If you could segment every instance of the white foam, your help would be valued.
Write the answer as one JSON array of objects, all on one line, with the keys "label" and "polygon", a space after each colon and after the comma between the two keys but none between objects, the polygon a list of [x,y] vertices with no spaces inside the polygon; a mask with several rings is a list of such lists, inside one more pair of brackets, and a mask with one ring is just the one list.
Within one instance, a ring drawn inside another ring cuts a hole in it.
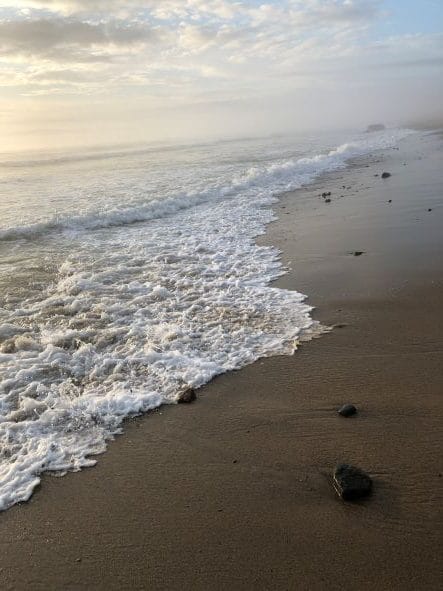
[{"label": "white foam", "polygon": [[[274,217],[270,208],[276,193],[303,185],[322,172],[344,167],[348,158],[390,145],[401,135],[386,134],[359,144],[344,145],[328,154],[249,169],[230,182],[203,192],[178,196],[165,202],[153,201],[142,207],[130,208],[50,223],[45,230],[69,227],[82,231],[112,226],[114,231],[86,236],[83,251],[72,253],[60,268],[57,281],[38,297],[34,294],[17,309],[0,310],[0,436],[2,461],[0,467],[0,510],[29,498],[44,471],[75,471],[95,463],[91,456],[105,451],[107,441],[120,432],[123,419],[175,401],[183,388],[202,386],[218,374],[241,367],[263,356],[293,353],[299,342],[319,334],[322,328],[310,318],[311,310],[300,293],[269,287],[269,282],[284,273],[276,249],[256,245],[254,239]],[[3,239],[17,235],[18,228],[3,231]],[[150,224],[131,224],[150,219]]]}]

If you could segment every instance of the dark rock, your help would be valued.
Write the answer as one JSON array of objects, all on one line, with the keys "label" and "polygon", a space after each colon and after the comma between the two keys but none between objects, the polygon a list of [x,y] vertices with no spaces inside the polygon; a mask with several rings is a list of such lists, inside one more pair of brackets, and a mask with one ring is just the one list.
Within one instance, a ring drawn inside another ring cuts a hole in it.
[{"label": "dark rock", "polygon": [[432,210],[432,208],[428,208],[428,212],[431,212]]},{"label": "dark rock", "polygon": [[330,197],[329,199],[328,197],[326,200],[325,198],[325,203],[330,203],[331,201]]},{"label": "dark rock", "polygon": [[349,417],[357,413],[357,408],[352,404],[345,404],[337,411],[341,416],[345,417]]},{"label": "dark rock", "polygon": [[178,403],[190,403],[196,400],[197,396],[196,395],[195,390],[194,390],[190,388],[180,394],[178,399]]},{"label": "dark rock", "polygon": [[388,203],[392,203],[392,199],[390,199],[389,198]]},{"label": "dark rock", "polygon": [[379,177],[379,174],[374,174],[374,177]]},{"label": "dark rock", "polygon": [[360,256],[365,253],[364,252],[364,251],[354,251],[353,254],[353,256]]},{"label": "dark rock", "polygon": [[385,130],[385,128],[384,124],[377,123],[379,124],[372,124],[367,127],[367,133],[381,131]]},{"label": "dark rock", "polygon": [[344,500],[355,500],[369,495],[372,489],[372,480],[368,475],[359,468],[346,464],[340,464],[335,467],[333,478],[334,487],[338,495]]},{"label": "dark rock", "polygon": [[322,195],[323,198],[327,197],[331,195],[331,194],[330,190],[329,192],[323,192]]},{"label": "dark rock", "polygon": [[391,173],[387,172],[383,172],[381,176],[382,179],[385,179],[390,177],[391,175]]}]

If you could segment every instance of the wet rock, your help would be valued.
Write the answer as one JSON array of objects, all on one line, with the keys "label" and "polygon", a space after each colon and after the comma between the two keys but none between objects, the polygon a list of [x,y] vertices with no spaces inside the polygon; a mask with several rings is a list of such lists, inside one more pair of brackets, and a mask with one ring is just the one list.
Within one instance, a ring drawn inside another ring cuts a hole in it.
[{"label": "wet rock", "polygon": [[351,254],[353,254],[353,256],[360,256],[365,253],[363,252],[365,251],[355,251]]},{"label": "wet rock", "polygon": [[180,394],[178,399],[178,403],[191,403],[195,401],[197,397],[194,389],[189,388]]},{"label": "wet rock", "polygon": [[357,408],[352,404],[345,404],[337,411],[341,416],[345,417],[349,417],[357,413]]},{"label": "wet rock", "polygon": [[334,470],[333,481],[334,487],[338,495],[344,500],[355,500],[366,496],[370,494],[372,489],[372,479],[364,472],[358,468],[348,464],[338,464]]},{"label": "wet rock", "polygon": [[391,173],[387,172],[383,172],[381,176],[382,179],[385,179],[390,177],[391,175]]}]

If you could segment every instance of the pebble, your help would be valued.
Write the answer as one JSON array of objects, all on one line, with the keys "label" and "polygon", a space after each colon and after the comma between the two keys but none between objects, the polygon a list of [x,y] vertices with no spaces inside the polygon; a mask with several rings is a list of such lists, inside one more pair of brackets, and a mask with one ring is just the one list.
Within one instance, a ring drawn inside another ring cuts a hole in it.
[{"label": "pebble", "polygon": [[340,415],[345,417],[349,417],[357,413],[357,408],[352,404],[345,404],[337,411]]}]

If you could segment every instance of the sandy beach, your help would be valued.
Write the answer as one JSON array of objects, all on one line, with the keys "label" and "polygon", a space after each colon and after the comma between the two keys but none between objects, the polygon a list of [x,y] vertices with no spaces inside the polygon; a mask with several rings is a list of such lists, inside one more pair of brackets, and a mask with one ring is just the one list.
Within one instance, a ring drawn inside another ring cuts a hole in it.
[{"label": "sandy beach", "polygon": [[[399,147],[358,159],[347,169],[324,176],[311,186],[282,197],[275,209],[278,217],[259,242],[278,246],[289,271],[276,285],[307,293],[316,319],[334,330],[301,346],[294,356],[266,358],[240,371],[221,376],[199,391],[195,404],[167,407],[125,423],[124,435],[115,440],[94,468],[60,478],[46,476],[30,501],[0,514],[0,589],[7,590],[112,589],[189,590],[436,590],[442,588],[442,457],[443,311],[443,245],[442,136],[421,132],[402,141]],[[343,503],[332,489],[331,476],[336,462],[351,462],[371,474],[374,484],[373,496],[359,503]],[[358,407],[358,415],[344,420],[335,410],[349,401]],[[331,202],[326,204],[320,193],[331,190]],[[392,173],[389,179],[380,179],[383,170]]]}]

